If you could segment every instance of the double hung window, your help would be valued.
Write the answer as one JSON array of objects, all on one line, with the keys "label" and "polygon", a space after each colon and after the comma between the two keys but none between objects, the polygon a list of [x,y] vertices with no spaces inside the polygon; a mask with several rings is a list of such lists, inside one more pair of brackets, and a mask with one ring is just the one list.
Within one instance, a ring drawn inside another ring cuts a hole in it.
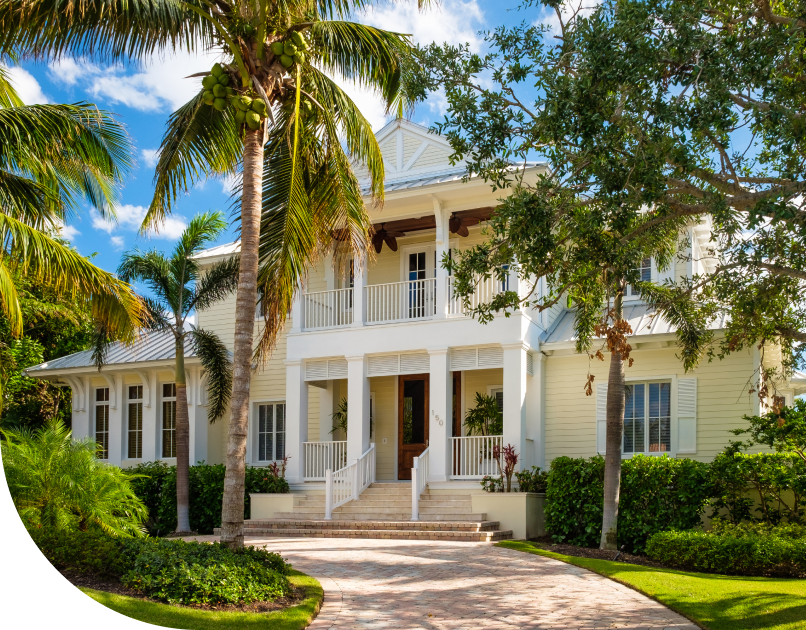
[{"label": "double hung window", "polygon": [[175,383],[167,383],[162,385],[162,458],[176,458],[176,387]]},{"label": "double hung window", "polygon": [[[651,263],[651,257],[647,257],[642,260],[640,267],[637,270],[639,274],[639,279],[643,282],[648,282],[652,280]],[[636,288],[630,285],[627,289],[628,296],[637,296],[638,292]]]},{"label": "double hung window", "polygon": [[628,385],[625,406],[623,441],[623,454],[644,453],[659,453],[671,451],[671,382],[656,382],[654,383],[636,383]]},{"label": "double hung window", "polygon": [[98,445],[97,458],[104,460],[109,459],[109,388],[97,388],[95,398],[95,440]]},{"label": "double hung window", "polygon": [[135,459],[142,458],[143,430],[143,385],[128,386],[128,404],[127,457],[130,459]]},{"label": "double hung window", "polygon": [[282,460],[285,456],[286,434],[285,403],[258,404],[258,461],[275,461]]}]

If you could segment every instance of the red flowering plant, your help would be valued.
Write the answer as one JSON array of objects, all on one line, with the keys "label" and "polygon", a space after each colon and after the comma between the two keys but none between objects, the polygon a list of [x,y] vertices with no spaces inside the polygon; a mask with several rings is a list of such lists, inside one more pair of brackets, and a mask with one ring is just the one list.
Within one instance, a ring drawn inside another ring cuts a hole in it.
[{"label": "red flowering plant", "polygon": [[[515,446],[508,444],[502,448],[497,445],[493,446],[493,457],[497,463],[502,482],[505,477],[506,480],[506,492],[511,492],[511,482],[519,457],[515,450]],[[503,456],[503,465],[502,463]]]}]

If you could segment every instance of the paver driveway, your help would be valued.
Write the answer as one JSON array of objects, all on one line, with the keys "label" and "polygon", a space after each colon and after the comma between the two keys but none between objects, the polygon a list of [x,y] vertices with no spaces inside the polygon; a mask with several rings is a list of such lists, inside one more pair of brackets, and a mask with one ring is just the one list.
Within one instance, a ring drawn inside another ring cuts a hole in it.
[{"label": "paver driveway", "polygon": [[248,542],[282,554],[295,568],[320,579],[325,587],[325,606],[311,629],[399,629],[422,628],[443,630],[533,628],[603,629],[608,628],[668,628],[697,630],[694,624],[660,604],[628,588],[588,571],[551,559],[497,547],[487,543],[457,543],[429,541],[295,538],[252,538]]}]

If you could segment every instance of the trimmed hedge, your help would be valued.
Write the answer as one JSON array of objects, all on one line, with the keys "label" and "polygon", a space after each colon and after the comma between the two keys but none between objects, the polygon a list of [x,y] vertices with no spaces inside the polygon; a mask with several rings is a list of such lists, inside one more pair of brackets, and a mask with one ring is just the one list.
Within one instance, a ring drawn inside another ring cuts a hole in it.
[{"label": "trimmed hedge", "polygon": [[696,530],[684,531],[668,531],[655,534],[648,541],[647,554],[652,558],[668,566],[689,570],[731,575],[792,577],[803,577],[806,573],[806,530],[801,526],[785,526],[781,528],[763,528],[724,526],[715,521],[713,531],[705,532]]},{"label": "trimmed hedge", "polygon": [[141,592],[149,597],[171,603],[190,605],[238,604],[272,600],[285,595],[291,590],[287,577],[289,567],[278,554],[250,547],[232,551],[216,543],[212,544],[148,538],[134,538],[112,537],[99,532],[66,532],[38,529],[31,531],[32,537],[42,552],[57,569],[77,571],[120,580],[125,586]]},{"label": "trimmed hedge", "polygon": [[[657,532],[675,529],[688,529],[699,525],[702,514],[712,494],[708,464],[688,459],[636,455],[623,461],[618,524],[618,543],[632,553],[644,553],[648,538]],[[590,547],[598,546],[601,536],[603,502],[604,458],[597,456],[589,459],[574,459],[562,456],[552,461],[546,492],[546,525],[555,541]]]},{"label": "trimmed hedge", "polygon": [[[148,462],[126,470],[132,475],[132,486],[136,494],[146,505],[149,511],[148,530],[153,535],[164,535],[176,530],[176,468],[167,466],[164,462]],[[190,523],[192,530],[204,534],[212,534],[214,529],[221,526],[221,512],[224,484],[225,468],[224,464],[212,465],[202,463],[189,467]],[[273,475],[269,469],[248,466],[246,470],[244,508],[245,518],[250,518],[250,493],[289,493],[289,486],[285,479]]]}]

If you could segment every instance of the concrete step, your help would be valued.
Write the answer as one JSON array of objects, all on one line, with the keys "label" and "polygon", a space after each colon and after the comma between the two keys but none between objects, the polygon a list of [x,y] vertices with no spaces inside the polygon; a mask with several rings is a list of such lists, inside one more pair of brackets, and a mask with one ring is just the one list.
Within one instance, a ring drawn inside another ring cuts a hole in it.
[{"label": "concrete step", "polygon": [[399,530],[450,531],[465,531],[469,532],[490,531],[497,531],[501,525],[496,521],[432,521],[388,520],[380,521],[335,519],[330,521],[320,520],[278,519],[260,519],[258,520],[247,520],[244,524],[245,531],[272,529],[341,529],[382,530],[386,529]]},{"label": "concrete step", "polygon": [[[255,528],[245,531],[245,535],[252,536],[342,538],[386,539],[431,540],[442,540],[456,542],[492,542],[512,538],[512,530],[480,531],[476,532],[468,531],[449,531],[427,530],[398,529],[312,528],[301,528],[289,527],[287,528]],[[220,536],[220,529],[216,528],[213,533]]]},{"label": "concrete step", "polygon": [[[372,513],[339,512],[337,508],[333,514],[334,518],[341,520],[370,521],[376,521],[380,518],[385,521],[408,521],[411,517],[411,511],[395,513],[386,513],[382,514]],[[487,513],[468,513],[450,514],[428,513],[421,512],[421,517],[431,521],[443,521],[452,522],[456,521],[471,522],[487,520]],[[311,512],[302,514],[298,512],[283,512],[275,513],[275,518],[285,520],[307,520],[312,521],[324,519],[325,513],[323,509],[319,512]]]}]

